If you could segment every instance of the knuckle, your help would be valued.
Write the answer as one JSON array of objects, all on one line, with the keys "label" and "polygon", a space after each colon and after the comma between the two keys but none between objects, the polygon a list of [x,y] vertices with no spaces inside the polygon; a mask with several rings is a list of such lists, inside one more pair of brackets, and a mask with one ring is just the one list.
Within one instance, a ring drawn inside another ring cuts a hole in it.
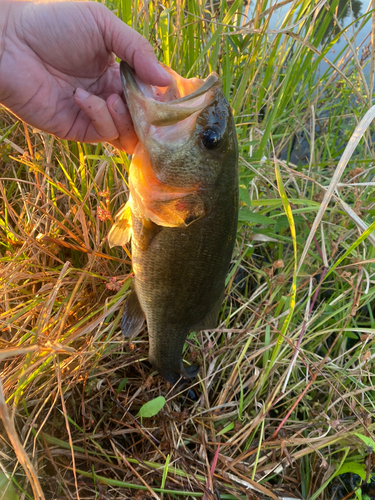
[{"label": "knuckle", "polygon": [[86,4],[88,7],[92,12],[94,14],[105,16],[108,10],[103,4],[96,2],[87,2],[87,4]]}]

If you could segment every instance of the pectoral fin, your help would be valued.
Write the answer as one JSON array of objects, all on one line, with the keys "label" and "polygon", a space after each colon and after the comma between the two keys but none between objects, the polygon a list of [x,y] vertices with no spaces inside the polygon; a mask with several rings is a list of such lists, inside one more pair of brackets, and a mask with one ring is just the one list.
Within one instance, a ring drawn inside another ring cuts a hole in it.
[{"label": "pectoral fin", "polygon": [[143,217],[152,221],[155,225],[165,227],[186,227],[195,221],[200,219],[207,215],[207,210],[203,201],[198,193],[193,193],[173,199],[165,197],[165,199],[159,198],[152,199],[146,204],[142,198],[138,197],[138,193],[133,193],[135,201]]},{"label": "pectoral fin", "polygon": [[132,232],[132,218],[130,205],[131,201],[130,199],[126,204],[126,205],[121,208],[115,217],[115,222],[110,231],[108,235],[108,241],[111,248],[115,246],[124,246],[130,240]]},{"label": "pectoral fin", "polygon": [[133,289],[130,294],[125,304],[125,307],[121,323],[121,330],[125,337],[133,337],[142,331],[145,321],[145,317],[142,309],[140,305],[136,291]]},{"label": "pectoral fin", "polygon": [[181,187],[170,186],[160,181],[155,175],[152,168],[149,156],[142,146],[137,146],[130,167],[129,186],[134,204],[142,215],[143,217],[153,221],[156,225],[166,227],[185,227],[207,215],[207,208],[203,200],[199,185],[193,185]]},{"label": "pectoral fin", "polygon": [[204,203],[198,193],[192,193],[182,197],[170,200],[157,200],[149,206],[149,218],[161,226],[178,227],[184,227],[188,226],[195,221],[202,218],[206,215],[206,211]]},{"label": "pectoral fin", "polygon": [[146,219],[142,219],[142,227],[141,232],[139,236],[137,244],[138,244],[142,251],[146,251],[149,246],[156,235],[163,229],[152,221],[153,220]]}]

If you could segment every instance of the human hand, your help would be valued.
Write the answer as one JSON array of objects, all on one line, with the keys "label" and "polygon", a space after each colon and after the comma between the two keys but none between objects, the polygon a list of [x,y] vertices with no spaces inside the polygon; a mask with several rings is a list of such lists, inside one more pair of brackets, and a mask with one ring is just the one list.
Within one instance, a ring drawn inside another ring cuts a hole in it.
[{"label": "human hand", "polygon": [[0,102],[21,119],[35,127],[64,139],[85,142],[98,142],[107,141],[117,148],[132,153],[137,140],[129,113],[121,96],[123,92],[118,65],[113,54],[126,61],[132,66],[140,79],[147,83],[162,86],[168,86],[172,77],[159,65],[149,42],[125,24],[101,4],[94,2],[71,2],[37,3],[30,1],[16,1],[0,0],[0,17],[5,21],[2,30],[0,20]]}]

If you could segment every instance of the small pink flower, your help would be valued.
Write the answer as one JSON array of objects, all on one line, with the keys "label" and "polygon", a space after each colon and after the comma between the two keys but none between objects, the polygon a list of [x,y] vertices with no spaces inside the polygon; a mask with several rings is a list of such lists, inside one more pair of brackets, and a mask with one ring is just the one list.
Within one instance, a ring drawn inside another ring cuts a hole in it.
[{"label": "small pink flower", "polygon": [[111,214],[110,211],[103,209],[99,207],[98,206],[97,213],[99,220],[103,222],[111,218]]},{"label": "small pink flower", "polygon": [[122,281],[117,282],[117,278],[115,277],[111,277],[109,281],[110,282],[106,284],[106,288],[110,290],[117,291],[119,291],[120,290],[122,285]]},{"label": "small pink flower", "polygon": [[102,191],[98,192],[98,195],[102,197],[109,198],[110,196],[110,191],[108,190],[104,191]]}]

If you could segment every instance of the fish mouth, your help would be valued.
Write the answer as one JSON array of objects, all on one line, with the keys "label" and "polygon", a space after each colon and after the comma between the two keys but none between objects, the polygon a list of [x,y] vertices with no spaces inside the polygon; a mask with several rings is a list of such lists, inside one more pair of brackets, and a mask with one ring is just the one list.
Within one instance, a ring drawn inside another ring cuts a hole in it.
[{"label": "fish mouth", "polygon": [[205,79],[194,78],[190,79],[185,79],[163,64],[163,66],[173,77],[172,83],[167,87],[160,87],[144,84],[138,80],[130,66],[122,60],[120,66],[120,71],[125,97],[133,122],[136,133],[140,141],[144,144],[147,137],[152,137],[159,142],[169,141],[172,143],[176,141],[180,143],[182,138],[186,141],[192,134],[195,128],[196,119],[200,112],[212,103],[220,86],[219,76],[213,72]]}]

